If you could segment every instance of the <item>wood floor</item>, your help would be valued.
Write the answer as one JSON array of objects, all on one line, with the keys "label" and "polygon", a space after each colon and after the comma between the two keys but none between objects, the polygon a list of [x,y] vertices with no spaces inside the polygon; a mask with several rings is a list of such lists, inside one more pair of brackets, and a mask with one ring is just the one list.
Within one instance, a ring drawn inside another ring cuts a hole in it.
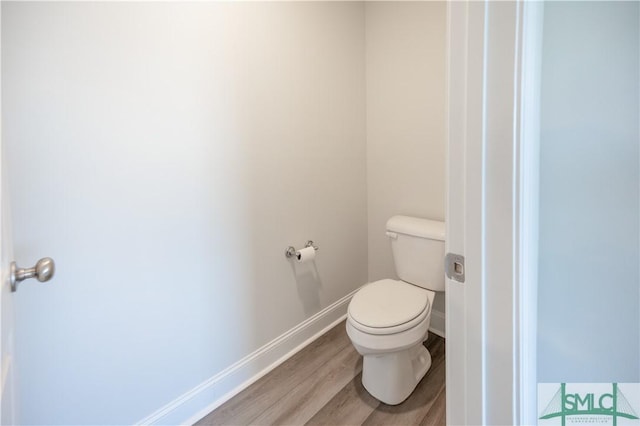
[{"label": "wood floor", "polygon": [[445,340],[431,333],[425,345],[432,355],[432,366],[411,396],[400,405],[392,406],[381,403],[366,392],[361,383],[362,357],[356,352],[345,331],[345,323],[342,322],[268,374],[199,421],[198,425],[421,425],[445,425]]}]

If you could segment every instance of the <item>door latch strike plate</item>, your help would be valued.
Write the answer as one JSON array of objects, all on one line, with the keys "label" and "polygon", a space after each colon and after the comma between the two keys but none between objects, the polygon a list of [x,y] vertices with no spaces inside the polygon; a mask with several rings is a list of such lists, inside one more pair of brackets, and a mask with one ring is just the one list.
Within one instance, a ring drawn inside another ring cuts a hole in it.
[{"label": "door latch strike plate", "polygon": [[445,257],[445,272],[447,277],[456,281],[463,283],[465,282],[465,260],[464,256],[458,254],[452,253],[447,253]]}]

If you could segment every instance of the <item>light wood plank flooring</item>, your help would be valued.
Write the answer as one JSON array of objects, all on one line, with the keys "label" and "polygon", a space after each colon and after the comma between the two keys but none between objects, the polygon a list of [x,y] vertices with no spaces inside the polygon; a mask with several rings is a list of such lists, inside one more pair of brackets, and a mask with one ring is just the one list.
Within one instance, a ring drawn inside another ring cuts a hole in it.
[{"label": "light wood plank flooring", "polygon": [[432,366],[411,396],[402,404],[391,406],[381,403],[366,392],[361,383],[362,357],[357,353],[346,334],[345,323],[342,322],[265,376],[202,419],[197,425],[400,425],[445,425],[445,340],[431,333],[425,344],[432,356]]}]

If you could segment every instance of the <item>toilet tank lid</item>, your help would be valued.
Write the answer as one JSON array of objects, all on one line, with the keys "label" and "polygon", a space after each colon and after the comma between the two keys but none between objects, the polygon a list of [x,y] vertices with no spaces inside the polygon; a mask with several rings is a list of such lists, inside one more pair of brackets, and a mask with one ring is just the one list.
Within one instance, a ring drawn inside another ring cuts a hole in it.
[{"label": "toilet tank lid", "polygon": [[398,215],[390,218],[387,222],[386,227],[387,231],[419,237],[443,241],[445,240],[445,224],[444,222],[420,218]]}]

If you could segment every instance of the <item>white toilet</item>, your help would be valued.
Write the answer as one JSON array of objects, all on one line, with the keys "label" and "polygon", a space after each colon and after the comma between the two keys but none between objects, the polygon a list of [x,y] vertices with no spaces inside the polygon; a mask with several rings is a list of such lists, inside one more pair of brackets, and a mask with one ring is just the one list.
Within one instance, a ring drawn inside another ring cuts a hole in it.
[{"label": "white toilet", "polygon": [[444,251],[445,227],[443,222],[404,216],[395,216],[387,221],[387,235],[390,239],[397,274],[401,280],[384,279],[367,284],[354,295],[348,307],[347,332],[355,348],[363,357],[362,383],[370,394],[386,404],[395,405],[405,400],[412,392],[431,366],[431,356],[423,345],[430,322],[431,307],[436,291],[444,291]]}]

